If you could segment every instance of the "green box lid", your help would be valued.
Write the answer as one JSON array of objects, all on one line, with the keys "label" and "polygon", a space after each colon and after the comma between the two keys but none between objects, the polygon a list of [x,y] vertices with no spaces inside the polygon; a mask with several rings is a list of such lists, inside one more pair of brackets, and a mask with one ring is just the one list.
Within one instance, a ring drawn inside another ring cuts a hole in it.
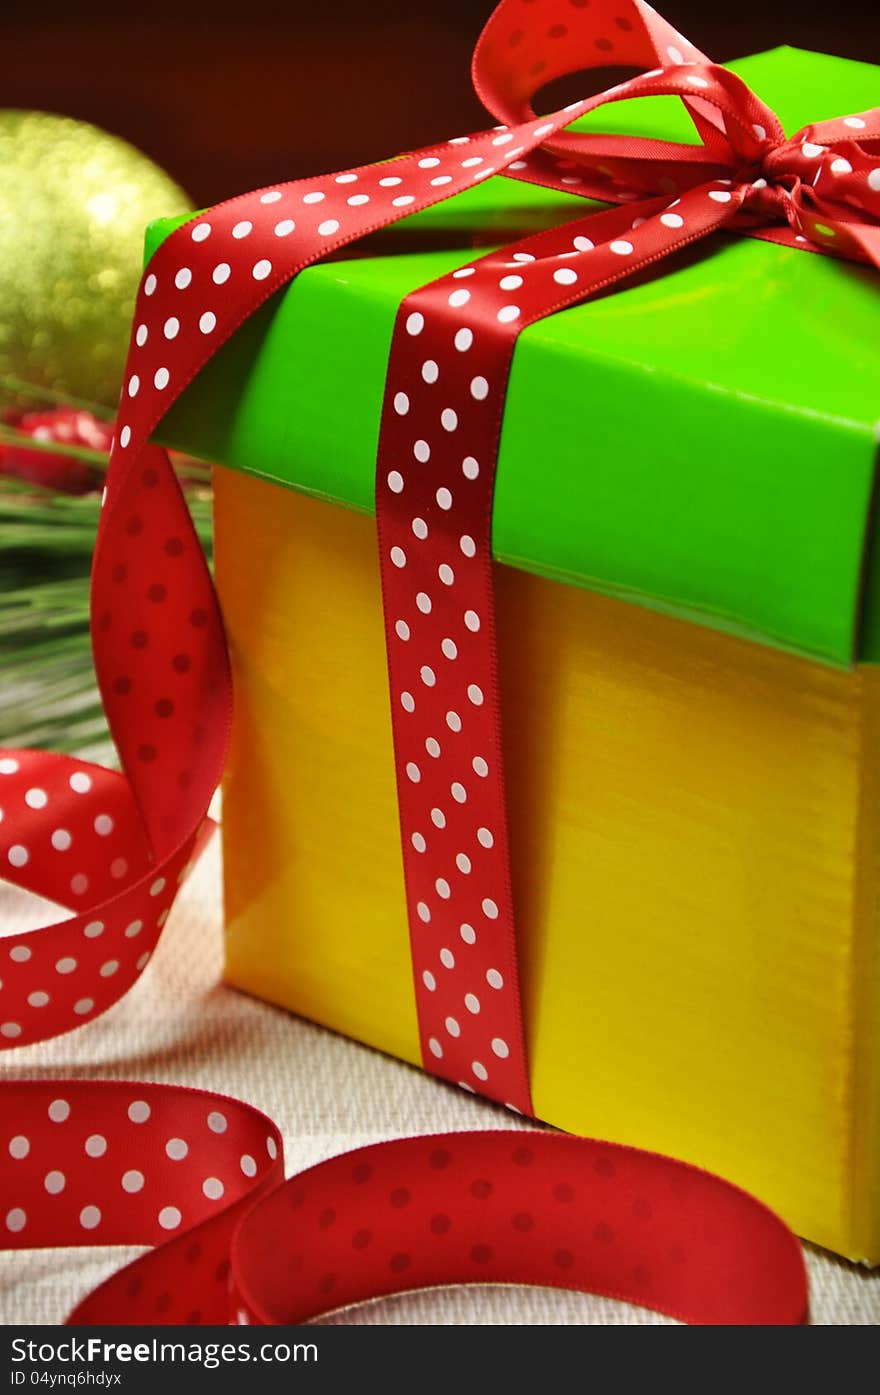
[{"label": "green box lid", "polygon": [[[738,235],[721,235],[641,281],[527,327],[517,342],[500,445],[492,550],[500,561],[835,664],[880,659],[880,566],[868,558],[880,399],[879,276],[872,269]],[[165,418],[163,440],[181,449],[365,512],[373,511],[375,461],[386,366],[396,309],[406,293],[524,231],[584,215],[586,201],[497,176],[433,209],[405,220],[357,255],[312,266],[268,302],[216,355]],[[787,131],[880,102],[880,68],[782,47],[729,64],[778,112]],[[688,141],[694,133],[678,99],[658,98],[601,109],[581,125]],[[182,221],[160,219],[147,230],[147,255]]]}]

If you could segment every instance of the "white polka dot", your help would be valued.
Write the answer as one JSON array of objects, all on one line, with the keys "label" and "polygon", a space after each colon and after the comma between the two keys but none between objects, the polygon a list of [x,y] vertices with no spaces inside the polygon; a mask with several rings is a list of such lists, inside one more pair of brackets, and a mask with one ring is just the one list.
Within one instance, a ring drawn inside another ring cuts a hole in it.
[{"label": "white polka dot", "polygon": [[460,936],[465,943],[471,945],[476,942],[476,932],[470,924],[466,923],[462,923],[459,930]]},{"label": "white polka dot", "polygon": [[211,233],[212,229],[210,224],[206,222],[202,222],[195,225],[192,230],[191,235],[192,240],[197,243],[205,241]]},{"label": "white polka dot", "polygon": [[142,1100],[136,1100],[129,1105],[127,1113],[131,1122],[139,1124],[146,1122],[150,1117],[151,1113],[151,1109],[148,1103]]},{"label": "white polka dot", "polygon": [[449,489],[445,487],[441,487],[436,492],[436,500],[440,508],[447,512],[451,508],[453,500],[452,494]]},{"label": "white polka dot", "polygon": [[186,267],[182,267],[177,272],[174,279],[174,283],[177,289],[184,290],[191,284],[192,278],[192,273],[190,269]]},{"label": "white polka dot", "polygon": [[63,1172],[56,1170],[51,1170],[45,1176],[43,1185],[47,1193],[51,1195],[56,1195],[63,1191],[66,1184],[66,1178]]},{"label": "white polka dot", "polygon": [[418,517],[413,520],[411,525],[413,533],[418,539],[423,540],[427,538],[429,529],[426,522],[422,518]]},{"label": "white polka dot", "polygon": [[160,895],[165,888],[166,884],[165,878],[161,877],[154,881],[150,887],[149,892],[150,896],[153,897]]},{"label": "white polka dot", "polygon": [[61,1099],[57,1099],[52,1101],[48,1108],[48,1116],[51,1121],[55,1123],[61,1123],[67,1120],[71,1112],[69,1103],[65,1100]]},{"label": "white polka dot", "polygon": [[145,1178],[143,1173],[136,1169],[129,1169],[122,1175],[121,1182],[122,1188],[129,1193],[136,1193],[143,1189]]},{"label": "white polka dot", "polygon": [[70,885],[71,891],[76,895],[82,895],[87,891],[89,884],[88,877],[83,873],[77,873],[71,878]]},{"label": "white polka dot", "polygon": [[9,757],[0,758],[0,775],[8,775],[16,773],[19,768],[19,764],[16,759]]},{"label": "white polka dot", "polygon": [[139,972],[144,969],[150,958],[150,951],[146,951],[140,955],[136,961],[135,969]]},{"label": "white polka dot", "polygon": [[424,439],[419,439],[414,444],[413,449],[413,453],[417,461],[421,463],[425,463],[429,460],[431,452],[429,444]]},{"label": "white polka dot", "polygon": [[257,1165],[253,1157],[249,1154],[245,1153],[240,1157],[240,1167],[242,1172],[245,1176],[252,1177],[256,1175],[257,1171]]},{"label": "white polka dot", "polygon": [[404,480],[402,474],[398,471],[393,470],[388,473],[387,480],[388,486],[391,491],[396,494],[400,494],[404,488]]},{"label": "white polka dot", "polygon": [[480,1062],[476,1060],[471,1063],[471,1069],[474,1075],[480,1080],[484,1082],[488,1079],[488,1072],[485,1066]]},{"label": "white polka dot", "polygon": [[870,189],[875,192],[880,192],[880,166],[869,171],[867,178],[867,182]]},{"label": "white polka dot", "polygon": [[459,1037],[461,1033],[461,1029],[457,1019],[451,1016],[447,1016],[444,1024],[448,1033],[455,1038]]},{"label": "white polka dot", "polygon": [[369,195],[362,193],[352,196],[347,199],[347,204],[352,207],[358,207],[363,206],[369,203],[370,199]]},{"label": "white polka dot", "polygon": [[90,1230],[95,1229],[99,1224],[102,1218],[100,1209],[94,1205],[87,1205],[80,1210],[79,1219],[80,1225],[85,1229]]},{"label": "white polka dot", "polygon": [[452,432],[456,430],[458,425],[458,417],[456,412],[451,408],[445,408],[441,414],[441,423],[444,429],[448,432]]},{"label": "white polka dot", "polygon": [[28,1154],[30,1150],[30,1143],[28,1138],[23,1135],[16,1135],[10,1141],[8,1145],[8,1150],[11,1157],[18,1160],[25,1158]]},{"label": "white polka dot", "polygon": [[475,756],[472,761],[472,767],[477,775],[484,779],[488,774],[488,764],[482,756]]},{"label": "white polka dot", "polygon": [[490,898],[484,898],[482,902],[482,909],[485,916],[490,919],[497,919],[499,914],[499,910],[495,901]]},{"label": "white polka dot", "polygon": [[382,187],[394,187],[400,185],[402,182],[401,178],[396,176],[387,176],[379,179],[379,185]]},{"label": "white polka dot", "polygon": [[679,65],[683,64],[685,60],[680,50],[676,47],[672,46],[668,46],[666,51],[668,56],[673,64]]},{"label": "white polka dot", "polygon": [[135,374],[130,377],[128,384],[128,393],[129,397],[134,398],[138,393],[140,385],[140,380],[139,375]]},{"label": "white polka dot", "polygon": [[813,142],[806,141],[802,143],[802,151],[805,157],[810,158],[816,158],[825,152],[826,147],[820,144]]},{"label": "white polka dot", "polygon": [[460,537],[459,544],[462,554],[472,559],[476,553],[476,544],[473,538],[466,534]]},{"label": "white polka dot", "polygon": [[509,1045],[502,1039],[497,1037],[492,1039],[491,1046],[494,1054],[501,1059],[506,1059],[509,1055]]},{"label": "white polka dot", "polygon": [[446,637],[441,643],[441,651],[446,658],[450,660],[455,660],[458,653],[457,647],[452,639]]},{"label": "white polka dot", "polygon": [[143,921],[139,919],[135,919],[126,926],[124,933],[125,937],[130,939],[135,937],[139,934],[143,927]]},{"label": "white polka dot", "polygon": [[498,990],[502,988],[504,982],[502,974],[496,969],[490,968],[486,973],[486,981],[493,989]]},{"label": "white polka dot", "polygon": [[843,157],[839,157],[832,161],[830,168],[832,173],[836,175],[840,175],[852,173],[852,166],[850,162]]},{"label": "white polka dot", "polygon": [[328,219],[321,222],[318,227],[318,232],[320,236],[327,237],[334,235],[339,229],[340,225],[338,220],[334,219]]},{"label": "white polka dot", "polygon": [[418,765],[414,762],[408,762],[406,766],[406,772],[407,776],[412,783],[418,783],[421,778],[421,773]]},{"label": "white polka dot", "polygon": [[621,239],[612,241],[609,245],[611,251],[617,255],[629,255],[633,250],[633,244],[626,240]]},{"label": "white polka dot", "polygon": [[435,685],[436,680],[436,676],[432,668],[427,665],[423,665],[420,670],[420,677],[425,686],[431,687]]},{"label": "white polka dot", "polygon": [[724,190],[711,190],[709,193],[709,198],[720,203],[726,203],[730,201],[732,197],[731,192]]},{"label": "white polka dot", "polygon": [[660,220],[663,225],[672,228],[679,228],[683,226],[684,219],[678,214],[668,212],[661,215]]},{"label": "white polka dot", "polygon": [[69,849],[72,843],[72,836],[68,830],[59,828],[54,831],[51,836],[50,841],[53,848],[58,851],[65,851]]},{"label": "white polka dot", "polygon": [[395,624],[395,631],[399,638],[405,642],[409,640],[410,636],[410,627],[404,620],[398,620]]},{"label": "white polka dot", "polygon": [[22,1029],[19,1023],[12,1021],[7,1021],[0,1024],[0,1035],[10,1039],[18,1038],[22,1033]]},{"label": "white polka dot", "polygon": [[464,803],[467,799],[467,793],[464,786],[459,782],[453,782],[450,787],[450,791],[454,800],[459,803]]},{"label": "white polka dot", "polygon": [[708,80],[698,75],[688,75],[687,78],[688,83],[696,87],[703,89],[707,88],[709,84]]},{"label": "white polka dot", "polygon": [[215,284],[220,285],[225,284],[229,279],[231,272],[231,268],[229,264],[224,261],[216,265],[212,273],[212,279]]},{"label": "white polka dot", "polygon": [[259,281],[266,280],[272,271],[272,262],[265,258],[262,258],[255,263],[252,269],[252,276],[254,280]]},{"label": "white polka dot", "polygon": [[270,1135],[266,1139],[266,1146],[267,1152],[271,1160],[276,1160],[278,1156],[278,1146],[274,1137]]},{"label": "white polka dot", "polygon": [[478,632],[480,628],[480,619],[478,615],[475,611],[469,609],[464,614],[464,622],[467,629],[474,633]]},{"label": "white polka dot", "polygon": [[424,326],[424,318],[422,314],[418,312],[413,312],[408,317],[406,321],[406,332],[412,336],[416,336],[420,334]]},{"label": "white polka dot", "polygon": [[430,908],[428,906],[424,901],[418,901],[416,907],[416,911],[419,918],[423,923],[429,923],[431,918]]},{"label": "white polka dot", "polygon": [[431,818],[435,826],[442,829],[446,826],[446,820],[444,812],[435,806],[431,811]]},{"label": "white polka dot", "polygon": [[436,990],[436,980],[434,975],[428,969],[422,972],[422,981],[427,989],[432,992]]},{"label": "white polka dot", "polygon": [[225,1132],[227,1128],[227,1119],[220,1111],[211,1111],[207,1117],[208,1128],[217,1135]]},{"label": "white polka dot", "polygon": [[864,129],[866,125],[865,121],[859,117],[851,116],[843,119],[845,125],[854,129]]},{"label": "white polka dot", "polygon": [[451,308],[460,308],[467,304],[471,298],[471,294],[469,290],[465,288],[461,288],[451,292],[448,298],[448,303]]},{"label": "white polka dot", "polygon": [[144,324],[140,324],[137,329],[135,337],[137,346],[142,347],[147,342],[148,336],[148,327]]},{"label": "white polka dot", "polygon": [[481,688],[475,684],[470,684],[467,690],[467,694],[470,701],[473,705],[478,706],[482,705],[484,698]]},{"label": "white polka dot", "polygon": [[295,230],[296,225],[293,219],[288,218],[277,223],[273,229],[274,235],[280,238],[288,236]]},{"label": "white polka dot", "polygon": [[407,691],[403,691],[400,698],[401,704],[407,712],[413,712],[416,706],[415,701],[411,693]]},{"label": "white polka dot", "polygon": [[437,1038],[430,1038],[428,1043],[431,1053],[437,1058],[443,1058],[443,1049]]},{"label": "white polka dot", "polygon": [[424,614],[429,614],[432,609],[432,603],[430,598],[425,592],[417,592],[416,601],[417,608]]},{"label": "white polka dot", "polygon": [[28,1002],[32,1007],[39,1008],[46,1006],[50,1000],[49,994],[41,990],[36,990],[28,995]]},{"label": "white polka dot", "polygon": [[29,947],[25,945],[15,945],[9,952],[9,957],[13,962],[22,963],[29,961],[32,957],[32,953]]},{"label": "white polka dot", "polygon": [[460,732],[462,727],[462,722],[458,713],[450,709],[446,714],[446,722],[450,729],[455,732]]},{"label": "white polka dot", "polygon": [[69,779],[69,786],[75,793],[82,794],[86,793],[92,788],[92,781],[90,776],[81,770],[72,774]]},{"label": "white polka dot", "polygon": [[433,758],[439,758],[441,751],[440,743],[433,737],[428,737],[425,741],[425,747],[428,754]]},{"label": "white polka dot", "polygon": [[31,808],[36,810],[44,808],[48,802],[48,796],[45,790],[38,788],[30,788],[25,795],[25,803]]},{"label": "white polka dot", "polygon": [[465,994],[464,1003],[468,1011],[474,1015],[480,1014],[480,1003],[478,998],[472,993]]},{"label": "white polka dot", "polygon": [[475,458],[471,456],[466,456],[462,463],[462,471],[466,478],[470,480],[475,480],[479,474],[479,465]]},{"label": "white polka dot", "polygon": [[248,236],[253,229],[253,224],[248,220],[242,220],[234,225],[232,229],[232,236],[236,239],[241,239]]},{"label": "white polka dot", "polygon": [[124,425],[121,429],[119,438],[122,448],[126,448],[130,442],[131,436],[131,429],[128,425]]},{"label": "white polka dot", "polygon": [[94,1159],[103,1156],[107,1151],[107,1140],[103,1135],[97,1134],[93,1134],[88,1137],[84,1145],[86,1154]]},{"label": "white polka dot", "polygon": [[163,332],[166,339],[172,340],[178,335],[180,328],[180,323],[177,318],[172,316],[167,319],[163,327]]},{"label": "white polka dot", "polygon": [[472,869],[472,864],[470,858],[462,852],[458,852],[455,859],[458,870],[464,874],[469,874]]},{"label": "white polka dot", "polygon": [[403,549],[398,546],[393,546],[390,551],[390,559],[394,566],[398,568],[403,568],[406,564],[406,555]]},{"label": "white polka dot", "polygon": [[480,827],[477,832],[477,837],[478,841],[484,848],[491,849],[494,845],[494,839],[493,835],[489,829],[485,827]]},{"label": "white polka dot", "polygon": [[95,1007],[95,1003],[92,998],[86,997],[77,1000],[74,1006],[74,1012],[78,1015],[84,1016],[91,1012]]},{"label": "white polka dot", "polygon": [[25,1211],[21,1207],[16,1207],[11,1209],[6,1213],[5,1222],[7,1229],[12,1233],[17,1233],[24,1229],[27,1222],[27,1216]]},{"label": "white polka dot", "polygon": [[265,205],[266,205],[280,201],[282,196],[281,191],[273,190],[260,195],[260,202]]},{"label": "white polka dot", "polygon": [[216,326],[217,322],[216,316],[212,311],[207,311],[201,315],[199,322],[199,328],[202,334],[208,334],[212,333]]},{"label": "white polka dot", "polygon": [[149,297],[153,295],[157,286],[157,277],[152,273],[147,276],[143,287],[145,295]]},{"label": "white polka dot", "polygon": [[393,403],[395,412],[400,416],[404,416],[409,412],[410,406],[410,401],[408,395],[402,391],[395,394]]},{"label": "white polka dot", "polygon": [[501,323],[510,323],[519,318],[521,312],[519,307],[512,304],[507,304],[497,311],[497,320]]},{"label": "white polka dot", "polygon": [[418,832],[414,832],[411,836],[411,842],[414,849],[421,854],[425,852],[427,845],[424,836]]},{"label": "white polka dot", "polygon": [[96,817],[94,821],[95,832],[100,836],[107,836],[113,831],[114,825],[114,821],[110,815],[102,814]]},{"label": "white polka dot", "polygon": [[113,976],[119,970],[119,960],[111,959],[102,964],[99,970],[100,976],[105,978]]},{"label": "white polka dot", "polygon": [[204,1195],[210,1200],[219,1200],[224,1194],[225,1189],[221,1180],[215,1177],[207,1177],[202,1184],[202,1190]]},{"label": "white polka dot", "polygon": [[482,376],[476,376],[471,380],[470,387],[471,395],[477,400],[485,400],[489,392],[489,386],[487,380]]},{"label": "white polka dot", "polygon": [[178,1228],[182,1220],[182,1215],[179,1209],[174,1206],[165,1206],[158,1212],[158,1220],[160,1227],[166,1230],[172,1230]]},{"label": "white polka dot", "polygon": [[170,1138],[166,1143],[165,1150],[167,1157],[174,1161],[179,1161],[184,1159],[188,1155],[189,1149],[187,1143],[182,1139],[178,1137]]},{"label": "white polka dot", "polygon": [[466,352],[472,347],[474,337],[473,333],[468,327],[463,327],[456,332],[454,339],[455,348],[460,352]]},{"label": "white polka dot", "polygon": [[326,196],[322,191],[312,191],[303,196],[303,203],[306,205],[313,205],[324,201]]},{"label": "white polka dot", "polygon": [[461,166],[466,169],[475,167],[481,165],[483,162],[482,157],[475,156],[471,156],[461,162]]},{"label": "white polka dot", "polygon": [[170,379],[169,369],[163,366],[156,370],[154,377],[154,385],[159,390],[163,390],[167,386]]},{"label": "white polka dot", "polygon": [[450,586],[454,584],[455,576],[453,569],[447,564],[443,563],[438,568],[438,577],[444,585]]},{"label": "white polka dot", "polygon": [[56,961],[55,968],[58,973],[66,975],[73,972],[77,967],[77,963],[76,959],[70,956],[65,956]]},{"label": "white polka dot", "polygon": [[768,135],[764,126],[758,123],[753,123],[752,129],[758,140],[765,140]]},{"label": "white polka dot", "polygon": [[429,359],[422,364],[421,375],[424,381],[428,384],[435,384],[439,377],[439,367],[435,361]]},{"label": "white polka dot", "polygon": [[579,279],[577,273],[571,268],[560,268],[554,272],[553,277],[554,281],[561,285],[571,285],[576,283]]},{"label": "white polka dot", "polygon": [[443,878],[438,878],[435,882],[435,889],[438,895],[443,899],[449,899],[451,895],[451,889],[449,883]]}]

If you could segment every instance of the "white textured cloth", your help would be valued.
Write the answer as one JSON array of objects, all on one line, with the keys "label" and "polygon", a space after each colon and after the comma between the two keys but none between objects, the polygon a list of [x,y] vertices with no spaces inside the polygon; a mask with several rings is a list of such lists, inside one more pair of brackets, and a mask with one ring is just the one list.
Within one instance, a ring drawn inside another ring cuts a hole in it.
[{"label": "white textured cloth", "polygon": [[[182,893],[150,967],[136,988],[109,1013],[76,1033],[4,1056],[5,1079],[63,1075],[81,1078],[125,1078],[184,1084],[222,1091],[258,1106],[280,1124],[289,1174],[328,1156],[382,1138],[439,1130],[526,1126],[504,1110],[469,1096],[414,1069],[221,985],[220,839],[214,840]],[[420,1292],[352,1308],[325,1321],[350,1323],[611,1324],[660,1323],[666,1319],[626,1304],[556,1290],[490,1286]],[[0,1254],[0,1321],[9,1324],[58,1323],[89,1289],[138,1250],[88,1249]],[[807,1246],[813,1323],[867,1324],[880,1322],[880,1270],[865,1271]],[[0,934],[52,920],[51,908],[5,886],[0,889]]]}]

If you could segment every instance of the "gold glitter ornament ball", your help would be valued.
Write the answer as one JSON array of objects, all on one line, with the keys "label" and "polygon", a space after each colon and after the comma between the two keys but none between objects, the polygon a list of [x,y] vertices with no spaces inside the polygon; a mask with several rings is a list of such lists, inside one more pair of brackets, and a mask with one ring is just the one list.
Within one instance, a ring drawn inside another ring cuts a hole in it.
[{"label": "gold glitter ornament ball", "polygon": [[127,348],[133,305],[141,271],[144,227],[154,217],[185,213],[192,207],[184,192],[144,155],[125,142],[89,124],[40,112],[0,110],[0,375],[115,407]]}]

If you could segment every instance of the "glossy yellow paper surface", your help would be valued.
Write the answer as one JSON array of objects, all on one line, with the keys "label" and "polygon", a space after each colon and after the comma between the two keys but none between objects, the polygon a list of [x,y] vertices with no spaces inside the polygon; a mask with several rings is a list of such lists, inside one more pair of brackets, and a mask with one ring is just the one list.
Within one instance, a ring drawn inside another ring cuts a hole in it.
[{"label": "glossy yellow paper surface", "polygon": [[[497,577],[499,643],[514,885],[533,1098],[538,1117],[566,1129],[663,1151],[712,1169],[761,1196],[803,1236],[853,1257],[880,1260],[880,930],[878,919],[880,679],[874,667],[843,673],[614,600],[499,567]],[[229,982],[406,1060],[420,1063],[402,876],[374,521],[234,472],[216,473],[217,574],[235,669],[236,717],[223,803]]]}]

